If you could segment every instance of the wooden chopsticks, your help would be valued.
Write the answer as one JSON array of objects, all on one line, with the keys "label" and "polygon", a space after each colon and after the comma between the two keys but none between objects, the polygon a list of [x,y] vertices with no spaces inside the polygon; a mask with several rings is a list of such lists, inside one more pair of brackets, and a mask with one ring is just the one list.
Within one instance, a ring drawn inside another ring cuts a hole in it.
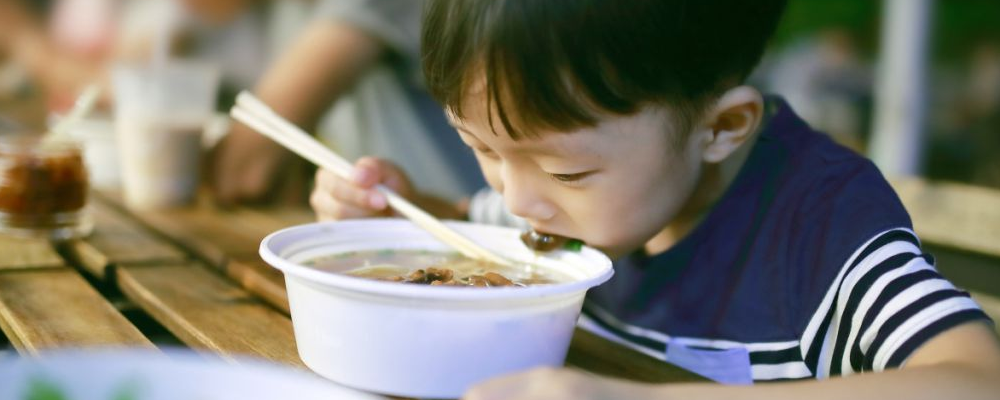
[{"label": "wooden chopsticks", "polygon": [[[243,90],[237,97],[237,103],[230,111],[231,116],[238,121],[261,133],[318,166],[332,171],[345,179],[350,180],[353,172],[353,165],[327,147],[317,141],[305,132],[279,115],[263,102],[248,92]],[[483,260],[504,265],[511,265],[512,261],[491,252],[444,225],[442,222],[383,185],[377,185],[376,189],[386,196],[389,206],[446,244],[451,246],[467,257]]]}]

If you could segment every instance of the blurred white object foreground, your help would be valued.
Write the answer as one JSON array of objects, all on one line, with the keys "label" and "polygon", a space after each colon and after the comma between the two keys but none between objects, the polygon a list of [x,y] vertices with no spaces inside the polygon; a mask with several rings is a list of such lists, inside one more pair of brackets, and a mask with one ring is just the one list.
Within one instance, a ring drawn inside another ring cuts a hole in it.
[{"label": "blurred white object foreground", "polygon": [[61,350],[42,354],[36,358],[5,358],[0,361],[0,400],[13,399],[124,399],[132,400],[175,399],[251,400],[258,399],[321,399],[370,400],[383,398],[342,387],[303,370],[253,359],[241,359],[231,362],[193,351],[179,349],[162,352],[147,350]]}]

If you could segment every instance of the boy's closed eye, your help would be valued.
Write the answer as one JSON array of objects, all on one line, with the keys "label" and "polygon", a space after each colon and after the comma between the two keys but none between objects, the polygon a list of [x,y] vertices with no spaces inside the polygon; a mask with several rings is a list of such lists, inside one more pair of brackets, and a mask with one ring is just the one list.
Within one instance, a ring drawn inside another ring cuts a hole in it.
[{"label": "boy's closed eye", "polygon": [[598,171],[585,171],[587,172],[571,173],[549,173],[549,176],[553,179],[562,183],[571,184],[578,184],[584,179],[592,175]]},{"label": "boy's closed eye", "polygon": [[470,146],[471,149],[476,153],[488,158],[495,158],[499,157],[497,155],[492,149],[484,147],[474,147]]}]

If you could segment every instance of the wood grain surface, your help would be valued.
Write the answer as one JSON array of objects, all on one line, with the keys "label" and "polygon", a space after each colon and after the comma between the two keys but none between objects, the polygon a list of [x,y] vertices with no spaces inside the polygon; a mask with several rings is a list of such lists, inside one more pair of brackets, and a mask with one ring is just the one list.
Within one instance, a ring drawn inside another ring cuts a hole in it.
[{"label": "wood grain surface", "polygon": [[43,350],[64,347],[105,346],[127,346],[154,347],[150,341],[74,270],[67,268],[55,268],[43,270],[0,271],[0,325],[8,338],[19,352],[33,354]]},{"label": "wood grain surface", "polygon": [[187,345],[210,350],[228,358],[244,355],[258,356],[283,363],[302,366],[297,353],[290,319],[264,303],[229,280],[200,265],[192,263],[155,266],[119,266],[116,273],[118,285],[128,298],[137,304]]},{"label": "wood grain surface", "polygon": [[63,260],[55,250],[48,240],[42,239],[26,239],[4,236],[0,236],[0,271],[16,269],[41,268],[56,267],[64,265]]},{"label": "wood grain surface", "polygon": [[96,277],[104,278],[108,268],[118,264],[138,264],[182,262],[189,258],[185,252],[149,229],[144,227],[123,211],[118,210],[98,199],[93,201],[90,208],[94,214],[95,226],[93,233],[85,238],[59,244],[58,248],[61,254],[68,258],[74,265],[78,265]]}]

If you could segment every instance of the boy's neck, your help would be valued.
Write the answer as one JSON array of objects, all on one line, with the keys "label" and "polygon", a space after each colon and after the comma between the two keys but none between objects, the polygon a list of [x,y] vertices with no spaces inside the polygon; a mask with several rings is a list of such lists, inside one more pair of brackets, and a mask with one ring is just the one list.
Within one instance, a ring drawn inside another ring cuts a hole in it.
[{"label": "boy's neck", "polygon": [[668,225],[645,244],[644,250],[647,255],[654,255],[666,251],[685,237],[699,225],[712,209],[715,204],[726,192],[735,180],[750,154],[761,132],[767,126],[768,118],[765,119],[752,134],[733,154],[722,162],[717,164],[707,164],[699,181],[692,195],[675,218]]}]

